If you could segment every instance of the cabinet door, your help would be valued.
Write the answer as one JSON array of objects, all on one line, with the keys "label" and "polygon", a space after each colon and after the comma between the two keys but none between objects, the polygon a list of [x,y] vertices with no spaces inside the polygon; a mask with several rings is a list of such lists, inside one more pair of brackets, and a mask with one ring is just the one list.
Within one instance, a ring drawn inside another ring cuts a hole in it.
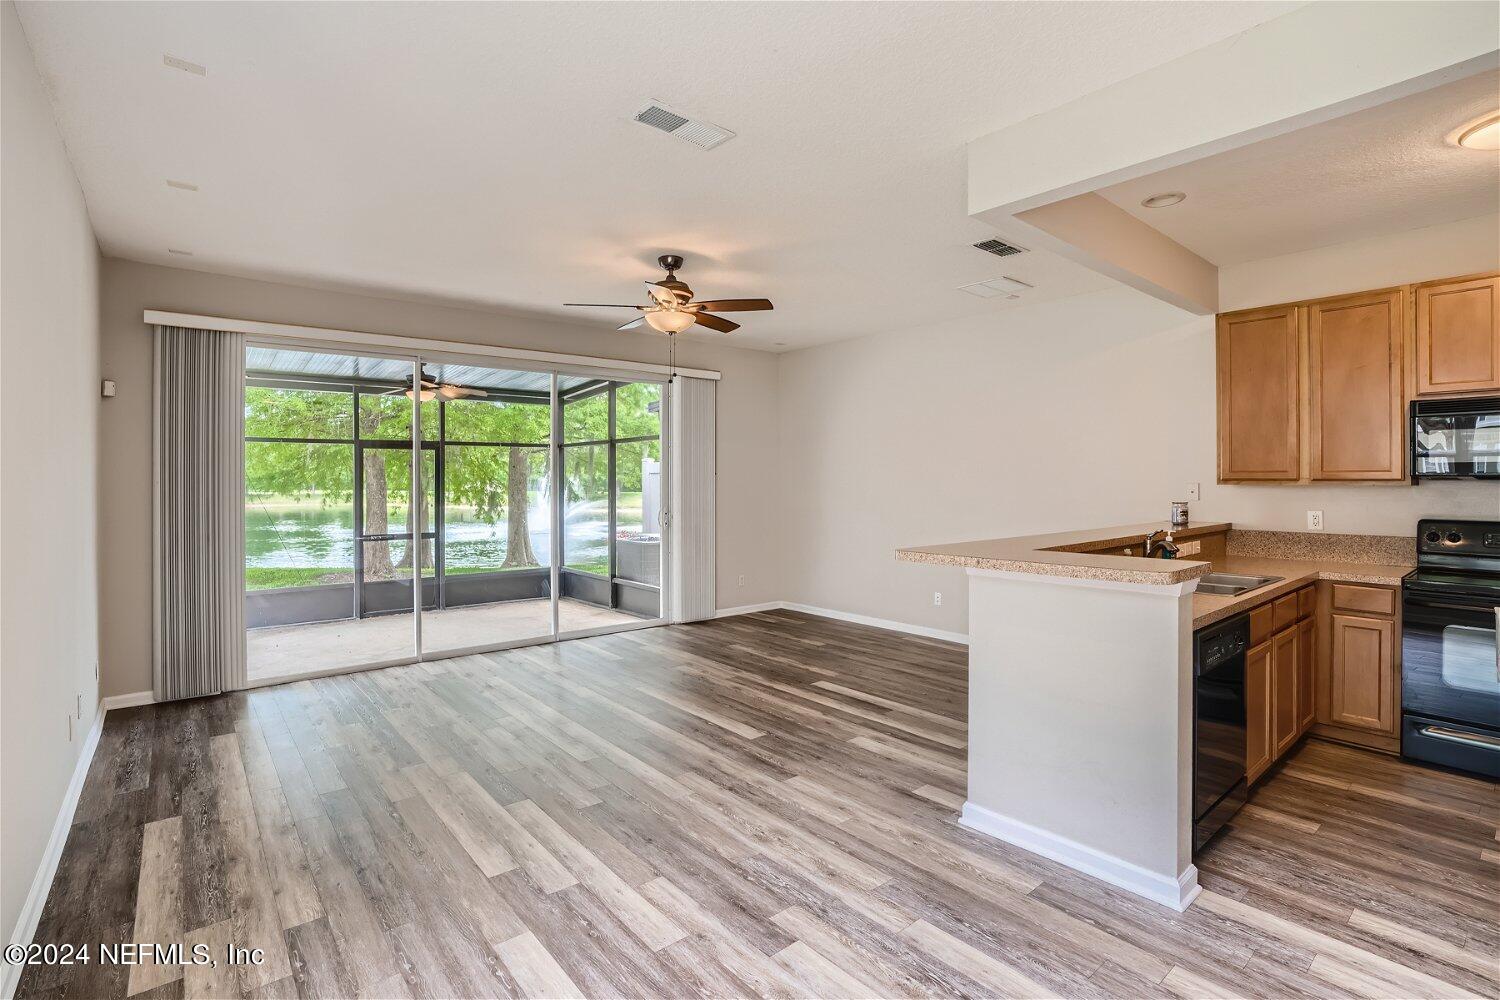
[{"label": "cabinet door", "polygon": [[1298,480],[1300,472],[1298,409],[1298,344],[1296,307],[1290,305],[1220,315],[1217,326],[1218,454],[1220,480]]},{"label": "cabinet door", "polygon": [[1272,700],[1272,639],[1254,647],[1247,653],[1245,670],[1247,721],[1246,756],[1248,781],[1253,782],[1270,765],[1272,758],[1271,706]]},{"label": "cabinet door", "polygon": [[1428,283],[1417,286],[1415,292],[1415,388],[1418,395],[1500,390],[1500,277],[1488,276],[1466,280]]},{"label": "cabinet door", "polygon": [[1295,626],[1279,632],[1273,637],[1271,658],[1273,682],[1272,699],[1272,713],[1273,758],[1278,758],[1290,748],[1298,736],[1297,721],[1297,696],[1300,671],[1299,664],[1300,654],[1299,631]]},{"label": "cabinet door", "polygon": [[1315,480],[1397,480],[1405,478],[1401,361],[1403,294],[1400,289],[1317,301],[1304,306],[1308,339],[1309,429],[1310,477]]},{"label": "cabinet door", "polygon": [[1315,707],[1316,637],[1314,620],[1306,619],[1297,626],[1297,651],[1298,663],[1296,701],[1296,728],[1298,735],[1304,733],[1315,721]]},{"label": "cabinet door", "polygon": [[1336,614],[1331,616],[1330,723],[1392,735],[1396,734],[1394,647],[1394,623],[1390,620]]}]

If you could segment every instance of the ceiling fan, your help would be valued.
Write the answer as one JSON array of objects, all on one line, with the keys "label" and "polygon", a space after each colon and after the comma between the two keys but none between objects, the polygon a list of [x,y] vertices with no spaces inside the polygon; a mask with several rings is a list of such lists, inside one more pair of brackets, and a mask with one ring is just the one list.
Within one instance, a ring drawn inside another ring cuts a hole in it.
[{"label": "ceiling fan", "polygon": [[664,280],[644,282],[652,302],[644,305],[581,303],[565,303],[566,306],[635,309],[643,314],[619,326],[618,330],[629,330],[644,324],[670,336],[683,332],[696,324],[718,332],[729,333],[739,328],[739,324],[723,318],[717,313],[772,310],[774,305],[766,298],[728,299],[693,301],[693,290],[674,275],[684,265],[683,257],[676,255],[658,256],[658,263],[668,274]]},{"label": "ceiling fan", "polygon": [[424,365],[421,370],[420,391],[412,385],[413,377],[409,376],[404,380],[406,388],[394,388],[380,395],[391,395],[402,394],[409,398],[420,396],[420,401],[425,402],[439,397],[446,400],[477,397],[486,398],[489,394],[484,390],[452,383],[444,383],[431,376]]}]

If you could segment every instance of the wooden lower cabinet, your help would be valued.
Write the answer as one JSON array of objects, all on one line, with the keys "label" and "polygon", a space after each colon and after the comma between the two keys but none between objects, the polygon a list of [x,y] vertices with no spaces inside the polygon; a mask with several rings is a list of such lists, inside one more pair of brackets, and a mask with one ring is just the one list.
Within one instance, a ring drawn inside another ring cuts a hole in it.
[{"label": "wooden lower cabinet", "polygon": [[1393,736],[1397,733],[1397,717],[1395,651],[1396,626],[1394,620],[1336,613],[1330,616],[1331,644],[1328,723]]},{"label": "wooden lower cabinet", "polygon": [[[1270,765],[1291,749],[1315,721],[1316,659],[1312,613],[1311,587],[1252,610],[1252,642],[1258,642],[1246,655],[1247,779],[1253,783]],[[1307,614],[1299,619],[1298,608],[1307,608]]]},{"label": "wooden lower cabinet", "polygon": [[1299,734],[1296,715],[1296,699],[1299,677],[1299,629],[1289,626],[1272,638],[1272,669],[1273,673],[1272,712],[1273,755],[1279,758],[1295,741]]},{"label": "wooden lower cabinet", "polygon": [[1299,734],[1308,730],[1316,720],[1315,684],[1316,666],[1316,622],[1310,617],[1297,627],[1297,643],[1298,673],[1296,685],[1296,717]]},{"label": "wooden lower cabinet", "polygon": [[1245,673],[1247,726],[1246,749],[1248,782],[1254,782],[1272,762],[1273,735],[1272,730],[1273,658],[1273,640],[1268,640],[1251,648],[1246,655]]}]

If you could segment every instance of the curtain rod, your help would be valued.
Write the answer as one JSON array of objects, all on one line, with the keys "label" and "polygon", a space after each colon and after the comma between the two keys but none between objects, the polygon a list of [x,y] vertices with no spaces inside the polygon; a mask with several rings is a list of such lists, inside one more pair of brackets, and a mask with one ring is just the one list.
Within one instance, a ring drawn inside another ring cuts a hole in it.
[{"label": "curtain rod", "polygon": [[[146,324],[208,329],[246,334],[258,338],[279,338],[391,349],[414,353],[424,350],[477,355],[493,358],[665,375],[669,374],[668,366],[600,357],[485,345],[463,342],[263,322],[148,309],[143,312]],[[686,377],[714,380],[721,380],[720,371],[677,367],[676,374]]]}]

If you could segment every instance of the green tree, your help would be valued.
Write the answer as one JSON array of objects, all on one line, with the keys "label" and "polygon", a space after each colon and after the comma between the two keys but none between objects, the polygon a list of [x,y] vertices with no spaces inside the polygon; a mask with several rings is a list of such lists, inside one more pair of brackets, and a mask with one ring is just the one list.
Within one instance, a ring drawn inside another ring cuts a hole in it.
[{"label": "green tree", "polygon": [[[473,507],[478,517],[491,524],[507,520],[505,569],[539,565],[529,533],[530,482],[546,475],[552,418],[549,403],[469,398],[442,403],[447,442],[470,442],[480,446],[446,444],[444,458],[445,502]],[[245,436],[350,441],[357,416],[361,440],[409,441],[412,402],[403,394],[360,394],[357,415],[353,392],[246,387]],[[249,492],[300,498],[318,497],[325,504],[350,502],[353,494],[353,452],[346,444],[260,444],[246,444],[246,487]],[[390,532],[390,511],[404,507],[405,530],[412,531],[414,513],[407,451],[367,447],[364,452],[364,531],[370,535]],[[661,386],[649,382],[616,385],[616,438],[655,436],[645,453],[659,461]],[[607,489],[607,456],[603,446],[566,448],[563,466],[564,493],[570,503],[602,496]],[[608,440],[608,392],[563,404],[564,443]],[[387,580],[411,565],[410,545],[393,561],[389,542],[363,543],[366,578]],[[640,460],[619,462],[617,487],[622,493],[642,490]],[[422,403],[423,439],[436,440],[440,424],[439,401]],[[432,566],[430,543],[424,543],[424,564]]]}]

